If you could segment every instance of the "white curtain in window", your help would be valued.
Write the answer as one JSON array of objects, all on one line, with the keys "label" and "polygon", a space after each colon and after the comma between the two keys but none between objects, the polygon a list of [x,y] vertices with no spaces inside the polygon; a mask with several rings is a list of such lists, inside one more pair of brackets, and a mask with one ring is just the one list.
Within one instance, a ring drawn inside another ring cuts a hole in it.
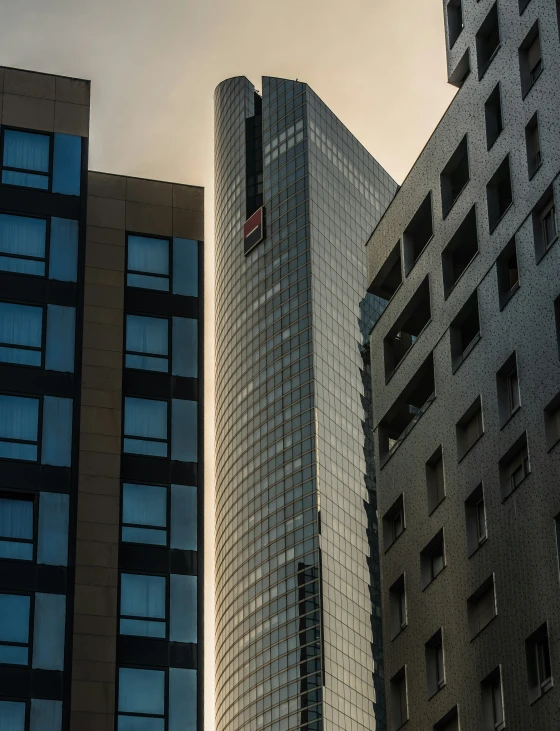
[{"label": "white curtain in window", "polygon": [[12,167],[46,173],[49,171],[49,162],[50,136],[12,130],[5,130],[4,137],[4,166]]},{"label": "white curtain in window", "polygon": [[160,619],[165,619],[166,613],[165,607],[166,585],[166,577],[122,573],[121,578],[121,615],[145,618]]},{"label": "white curtain in window", "polygon": [[128,270],[165,275],[169,275],[169,241],[164,239],[156,239],[148,237],[138,236],[128,236]]},{"label": "white curtain in window", "polygon": [[0,438],[5,437],[13,439],[18,439],[30,441],[37,441],[38,435],[38,420],[39,400],[37,399],[4,395],[0,395]]},{"label": "white curtain in window", "polygon": [[42,337],[42,325],[43,309],[39,307],[35,307],[15,304],[11,303],[0,302],[0,343],[25,346],[41,347]]},{"label": "white curtain in window", "polygon": [[12,215],[0,214],[0,252],[7,254],[16,254],[41,258],[45,257],[46,225],[46,220]]},{"label": "white curtain in window", "polygon": [[127,397],[125,401],[125,435],[130,436],[144,437],[150,439],[167,439],[167,402],[144,399],[140,399]]},{"label": "white curtain in window", "polygon": [[7,701],[0,701],[0,731],[25,731],[25,712],[26,710],[25,703],[21,702]]},{"label": "white curtain in window", "polygon": [[15,500],[0,498],[0,538],[33,539],[33,503],[28,500]]},{"label": "white curtain in window", "polygon": [[58,701],[38,699],[31,699],[30,724],[29,731],[61,731],[62,723],[62,702]]},{"label": "white curtain in window", "polygon": [[130,668],[119,668],[119,687],[118,708],[119,712],[159,715],[163,716],[165,711],[165,672],[161,671]]},{"label": "white curtain in window", "polygon": [[126,346],[127,351],[166,356],[168,355],[169,328],[169,321],[165,319],[132,315],[127,315],[127,323]]},{"label": "white curtain in window", "polygon": [[166,527],[167,521],[167,488],[158,486],[129,484],[124,483],[123,488],[123,511],[122,522],[127,524]]}]

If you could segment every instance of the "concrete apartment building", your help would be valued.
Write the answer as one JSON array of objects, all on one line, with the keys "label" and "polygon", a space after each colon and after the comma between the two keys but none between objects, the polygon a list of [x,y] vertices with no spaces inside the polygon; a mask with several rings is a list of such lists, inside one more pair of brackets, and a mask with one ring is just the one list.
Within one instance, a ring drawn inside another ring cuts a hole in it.
[{"label": "concrete apartment building", "polygon": [[203,520],[202,375],[203,192],[201,188],[87,171],[90,82],[0,67],[0,729],[14,731],[124,731],[141,728],[153,731],[202,731],[202,579]]},{"label": "concrete apartment building", "polygon": [[366,246],[369,290],[388,302],[370,337],[378,504],[380,522],[384,651],[389,731],[405,726],[412,731],[487,730],[556,731],[560,726],[560,694],[555,682],[560,672],[560,590],[557,540],[560,510],[560,255],[558,205],[560,198],[560,3],[550,0],[452,0],[444,2],[449,80],[460,89]]}]

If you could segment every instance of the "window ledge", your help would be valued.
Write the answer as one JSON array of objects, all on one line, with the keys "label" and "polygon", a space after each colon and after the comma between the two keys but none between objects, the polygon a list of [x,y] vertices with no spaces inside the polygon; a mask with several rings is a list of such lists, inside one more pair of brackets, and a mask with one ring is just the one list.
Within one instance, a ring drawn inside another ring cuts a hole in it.
[{"label": "window ledge", "polygon": [[468,185],[470,181],[470,176],[469,178],[462,187],[453,200],[449,208],[445,213],[442,210],[442,219],[445,221],[452,211],[456,204],[459,199]]},{"label": "window ledge", "polygon": [[479,71],[479,81],[481,81],[487,72],[501,48],[502,45],[500,41],[488,60],[482,72]]},{"label": "window ledge", "polygon": [[406,526],[405,526],[402,531],[392,542],[384,551],[384,554],[387,554],[394,546],[399,540],[406,530]]},{"label": "window ledge", "polygon": [[551,453],[560,442],[560,435],[553,444],[547,449],[547,453]]},{"label": "window ledge", "polygon": [[444,495],[432,508],[432,509],[428,511],[428,515],[431,516],[438,508],[444,501],[446,497],[446,495]]},{"label": "window ledge", "polygon": [[529,699],[530,705],[532,705],[542,698],[545,694],[551,690],[554,686],[553,678],[550,678],[550,682],[544,689],[542,688],[539,689],[539,695],[534,697],[530,696]]},{"label": "window ledge", "polygon": [[483,431],[480,435],[466,451],[462,455],[458,460],[458,463],[461,463],[466,457],[474,448],[479,442],[482,438],[484,436],[485,432]]},{"label": "window ledge", "polygon": [[480,252],[477,250],[465,267],[463,271],[447,292],[444,292],[444,300],[447,300],[451,295],[455,289],[470,267],[472,263],[478,256]]},{"label": "window ledge", "polygon": [[391,637],[391,642],[395,641],[399,637],[400,637],[407,628],[408,626],[408,620],[405,625],[402,627],[400,629],[398,633]]},{"label": "window ledge", "polygon": [[399,369],[406,358],[418,341],[429,325],[433,320],[430,318],[419,333],[414,343],[413,342],[404,354],[399,362],[395,367],[386,377],[385,384],[388,385],[388,384]]},{"label": "window ledge", "polygon": [[472,636],[470,638],[470,642],[474,642],[494,621],[497,617],[497,612],[489,621]]},{"label": "window ledge", "polygon": [[532,84],[530,85],[522,95],[522,99],[525,100],[532,90],[535,87],[539,80],[543,75],[545,68],[544,69],[544,64],[542,64],[542,56],[541,59],[541,70],[539,74]]},{"label": "window ledge", "polygon": [[508,292],[503,295],[500,299],[500,311],[502,311],[520,288],[520,284],[519,279]]},{"label": "window ledge", "polygon": [[442,685],[437,687],[433,692],[428,698],[429,702],[430,701],[437,696],[439,692],[446,688],[446,681],[444,681]]},{"label": "window ledge", "polygon": [[525,482],[530,476],[532,474],[531,469],[516,486],[510,490],[510,491],[506,496],[502,498],[502,504],[504,504]]},{"label": "window ledge", "polygon": [[447,566],[446,562],[443,567],[435,577],[427,584],[423,587],[422,588],[422,592],[424,592],[429,589],[444,571],[447,567]]},{"label": "window ledge", "polygon": [[435,237],[435,234],[432,235],[425,244],[419,253],[417,257],[408,271],[405,270],[405,277],[408,277],[422,256],[423,254]]},{"label": "window ledge", "polygon": [[529,171],[529,181],[531,181],[535,176],[543,165],[543,161],[541,159],[541,161],[536,167]]},{"label": "window ledge", "polygon": [[468,357],[481,339],[481,335],[479,331],[478,333],[468,345],[461,355],[461,360],[453,366],[452,370],[452,374],[456,373]]},{"label": "window ledge", "polygon": [[513,199],[508,205],[504,211],[492,227],[489,227],[489,233],[492,235],[506,216],[509,211],[513,206]]},{"label": "window ledge", "polygon": [[488,537],[486,534],[483,539],[479,541],[476,547],[473,551],[468,554],[469,559],[476,555],[480,550],[487,542],[488,541]]},{"label": "window ledge", "polygon": [[510,414],[500,427],[500,431],[502,431],[510,422],[514,417],[520,410],[522,405],[518,405],[514,411],[510,413]]}]

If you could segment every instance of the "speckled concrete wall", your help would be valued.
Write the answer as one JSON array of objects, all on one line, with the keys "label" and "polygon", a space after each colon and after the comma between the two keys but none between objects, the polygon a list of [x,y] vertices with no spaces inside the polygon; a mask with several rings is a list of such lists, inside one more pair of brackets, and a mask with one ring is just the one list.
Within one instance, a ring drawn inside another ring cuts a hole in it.
[{"label": "speckled concrete wall", "polygon": [[[560,727],[560,691],[554,687],[531,705],[529,698],[524,640],[547,620],[553,677],[560,677],[560,592],[558,558],[554,520],[560,512],[560,443],[548,450],[543,410],[560,391],[560,362],[553,302],[560,296],[560,244],[557,240],[540,261],[536,255],[531,212],[551,185],[560,202],[560,44],[556,0],[531,0],[520,15],[519,0],[498,0],[501,46],[479,81],[475,35],[494,4],[492,0],[463,0],[464,27],[448,57],[450,75],[470,47],[471,72],[367,245],[368,279],[372,282],[412,218],[428,192],[432,192],[434,235],[375,326],[371,341],[374,411],[376,427],[429,354],[434,353],[435,400],[377,474],[380,517],[404,493],[406,530],[382,557],[385,675],[387,683],[405,665],[407,670],[410,731],[427,731],[457,705],[461,731],[483,730],[480,682],[499,664],[502,671],[506,728],[522,731],[557,731]],[[427,274],[430,282],[431,320],[387,384],[384,379],[383,340]],[[441,253],[472,207],[476,207],[479,251],[449,295],[444,300]],[[481,339],[453,375],[452,371],[449,326],[474,290],[478,289]],[[442,215],[440,173],[466,133],[468,137],[470,179],[446,219]],[[509,498],[501,500],[499,460],[523,432],[527,433],[531,472]],[[509,153],[514,201],[491,235],[489,230],[486,184]],[[497,608],[497,617],[471,642],[468,629],[467,598],[494,572]],[[496,373],[514,350],[516,354],[522,407],[500,428]],[[529,93],[522,99],[518,50],[538,18],[544,70]],[[469,558],[467,550],[465,500],[482,481],[484,491],[488,540]],[[521,286],[501,311],[495,263],[498,255],[515,235]],[[460,462],[457,455],[456,423],[479,395],[482,402],[484,435]],[[444,636],[446,685],[429,700],[427,690],[425,644],[441,626]],[[420,550],[444,527],[446,568],[423,592],[420,581]],[[425,463],[441,444],[443,454],[446,498],[428,515]],[[391,641],[389,589],[404,571],[406,578],[408,625]],[[500,82],[504,129],[493,146],[487,150],[484,103]],[[531,180],[528,174],[525,127],[537,110],[543,163]],[[379,432],[376,428],[376,462],[379,466]],[[395,715],[389,708],[389,728],[395,728]]]}]

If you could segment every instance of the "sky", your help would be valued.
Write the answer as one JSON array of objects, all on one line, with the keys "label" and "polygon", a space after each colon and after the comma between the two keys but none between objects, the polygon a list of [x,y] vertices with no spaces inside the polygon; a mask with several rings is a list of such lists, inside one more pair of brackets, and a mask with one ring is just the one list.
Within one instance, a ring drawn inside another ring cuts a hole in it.
[{"label": "sky", "polygon": [[[204,186],[206,190],[206,384],[213,385],[213,90],[220,81],[231,76],[246,75],[259,90],[262,75],[296,78],[307,83],[400,184],[452,99],[455,90],[447,84],[442,0],[176,0],[0,0],[0,64],[92,80],[90,148],[90,169]],[[205,580],[208,619],[213,612],[213,389],[206,394],[206,510],[207,542]],[[213,622],[206,620],[206,731],[213,731]]]}]

